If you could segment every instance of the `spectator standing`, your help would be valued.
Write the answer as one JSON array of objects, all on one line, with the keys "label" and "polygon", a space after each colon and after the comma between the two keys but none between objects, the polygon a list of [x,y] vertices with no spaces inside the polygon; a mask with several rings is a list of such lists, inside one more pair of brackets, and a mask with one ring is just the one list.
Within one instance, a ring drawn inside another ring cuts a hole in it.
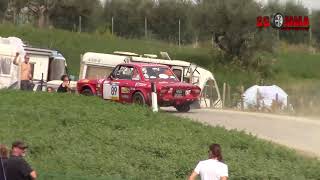
[{"label": "spectator standing", "polygon": [[7,180],[34,180],[38,177],[36,173],[24,159],[25,154],[28,147],[24,142],[20,141],[14,141],[12,145],[11,153],[12,153],[7,162]]},{"label": "spectator standing", "polygon": [[6,175],[6,169],[8,157],[8,150],[6,146],[2,144],[0,144],[0,180],[7,180]]},{"label": "spectator standing", "polygon": [[13,63],[20,66],[20,89],[23,90],[32,90],[33,85],[31,79],[32,81],[32,71],[31,64],[29,62],[30,58],[28,54],[26,54],[24,58],[24,62],[18,62],[18,59],[19,53],[16,53],[16,55],[14,59]]},{"label": "spectator standing", "polygon": [[228,178],[228,167],[227,165],[223,163],[223,159],[220,145],[218,144],[213,144],[209,146],[209,158],[208,160],[200,161],[189,178],[189,180],[195,180],[198,175],[202,176],[201,177],[201,180],[227,180]]}]

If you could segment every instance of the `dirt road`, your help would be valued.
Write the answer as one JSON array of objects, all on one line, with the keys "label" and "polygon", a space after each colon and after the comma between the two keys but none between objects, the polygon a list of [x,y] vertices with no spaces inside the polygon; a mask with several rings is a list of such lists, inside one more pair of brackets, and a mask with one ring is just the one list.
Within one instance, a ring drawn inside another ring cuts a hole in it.
[{"label": "dirt road", "polygon": [[188,113],[172,113],[179,116],[189,117],[194,120],[214,126],[218,125],[223,126],[228,129],[234,129],[243,130],[249,133],[249,132],[257,136],[257,137],[273,141],[273,142],[285,145],[303,152],[320,157],[320,120],[314,119],[313,120],[305,118],[286,116],[265,114],[259,113],[253,113],[232,111],[224,110],[210,110],[203,109],[199,110],[193,110]]}]

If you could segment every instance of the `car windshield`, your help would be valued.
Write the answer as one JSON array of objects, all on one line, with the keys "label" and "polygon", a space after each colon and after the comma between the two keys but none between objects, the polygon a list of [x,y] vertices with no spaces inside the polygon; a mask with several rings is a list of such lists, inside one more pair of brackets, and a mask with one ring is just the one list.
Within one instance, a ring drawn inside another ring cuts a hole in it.
[{"label": "car windshield", "polygon": [[178,80],[172,71],[167,67],[143,67],[142,70],[143,74],[145,79],[152,79],[165,80],[169,80],[178,81]]}]

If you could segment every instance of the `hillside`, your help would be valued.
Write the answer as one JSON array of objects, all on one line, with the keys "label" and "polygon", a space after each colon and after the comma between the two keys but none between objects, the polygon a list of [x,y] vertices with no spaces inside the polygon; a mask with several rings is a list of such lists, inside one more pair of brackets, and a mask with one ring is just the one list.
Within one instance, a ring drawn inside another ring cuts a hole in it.
[{"label": "hillside", "polygon": [[79,180],[101,179],[185,179],[199,160],[207,158],[207,146],[211,143],[216,142],[222,144],[225,161],[229,166],[231,179],[317,179],[320,175],[320,162],[316,160],[305,158],[288,149],[256,138],[234,130],[228,131],[220,127],[210,127],[164,113],[153,113],[148,109],[139,106],[125,105],[104,101],[94,97],[81,97],[74,95],[68,95],[37,93],[29,93],[14,91],[0,91],[0,140],[9,145],[14,139],[23,139],[30,144],[28,159],[39,172],[41,180],[81,179]]},{"label": "hillside", "polygon": [[159,54],[160,51],[167,51],[172,58],[180,59],[193,60],[202,65],[206,65],[210,57],[210,49],[195,49],[191,47],[179,47],[173,44],[168,44],[163,42],[155,41],[131,39],[131,40],[115,37],[109,34],[96,34],[80,33],[82,34],[67,31],[54,29],[52,30],[45,29],[41,30],[26,26],[22,26],[18,27],[5,24],[0,24],[0,36],[4,37],[15,36],[22,39],[33,46],[59,50],[66,57],[71,73],[78,75],[80,62],[80,54],[84,54],[86,52],[92,52],[111,53],[115,51],[126,51],[135,52],[141,54]]},{"label": "hillside", "polygon": [[[32,45],[38,47],[56,49],[63,53],[68,62],[71,73],[77,75],[79,71],[80,55],[90,51],[105,53],[111,53],[116,50],[136,52],[141,54],[146,53],[150,53],[157,54],[161,51],[166,51],[175,59],[180,59],[190,61],[207,68],[213,70],[216,75],[218,80],[228,82],[235,85],[239,84],[248,85],[256,82],[258,75],[250,70],[242,70],[232,66],[218,67],[214,67],[213,52],[208,48],[194,48],[190,46],[183,46],[179,48],[177,45],[167,43],[153,40],[148,40],[126,39],[115,37],[109,34],[98,34],[78,33],[54,29],[51,30],[47,29],[42,30],[26,26],[22,26],[18,27],[6,24],[0,24],[0,36],[4,37],[15,36],[20,38]],[[319,79],[320,73],[317,68],[316,69],[320,55],[319,53],[311,54],[306,46],[293,46],[282,43],[273,57],[270,57],[270,60],[276,60],[271,69],[274,74],[265,80],[268,82],[283,82],[289,80]]]},{"label": "hillside", "polygon": [[[153,40],[148,40],[126,39],[115,37],[110,34],[98,34],[78,33],[54,29],[51,30],[47,29],[42,30],[26,26],[18,26],[18,27],[7,24],[0,24],[0,36],[4,37],[15,36],[21,38],[28,43],[34,46],[45,48],[57,49],[65,55],[68,61],[72,73],[77,74],[79,69],[80,54],[90,51],[106,53],[111,53],[116,50],[137,52],[138,53],[158,53],[161,51],[168,51],[172,58],[179,59],[188,60],[207,67],[213,64],[213,57],[210,48],[194,48],[190,46],[182,46],[180,49],[177,45]],[[294,78],[319,78],[320,74],[313,65],[319,63],[317,60],[320,56],[319,52],[314,54],[309,52],[307,47],[299,45],[295,46],[289,45],[282,43],[275,56],[276,62],[273,67],[276,73],[290,76]],[[310,69],[312,73],[307,73]],[[218,73],[222,73],[219,70]]]},{"label": "hillside", "polygon": [[285,43],[281,43],[273,56],[268,59],[275,62],[268,71],[272,72],[267,77],[262,79],[258,72],[252,69],[242,69],[236,65],[218,66],[214,65],[214,51],[209,48],[194,48],[190,46],[185,46],[179,47],[173,44],[168,44],[164,42],[149,40],[126,39],[115,37],[109,34],[99,34],[77,33],[54,29],[50,30],[47,29],[41,30],[25,26],[16,27],[11,25],[0,24],[0,36],[6,37],[11,36],[17,36],[34,46],[46,48],[56,49],[62,52],[67,59],[70,74],[78,76],[80,61],[80,55],[89,51],[107,53],[111,53],[117,50],[141,53],[158,53],[161,51],[167,51],[172,58],[186,60],[190,61],[207,68],[213,72],[218,82],[221,92],[223,83],[226,82],[231,85],[231,90],[232,104],[234,105],[237,101],[236,97],[239,97],[241,84],[246,88],[256,84],[271,85],[276,84],[283,88],[290,96],[290,100],[298,114],[308,115],[313,114],[320,114],[319,109],[320,103],[320,94],[318,90],[320,87],[320,72],[318,69],[320,54],[310,52],[307,46],[303,45],[289,45]]}]

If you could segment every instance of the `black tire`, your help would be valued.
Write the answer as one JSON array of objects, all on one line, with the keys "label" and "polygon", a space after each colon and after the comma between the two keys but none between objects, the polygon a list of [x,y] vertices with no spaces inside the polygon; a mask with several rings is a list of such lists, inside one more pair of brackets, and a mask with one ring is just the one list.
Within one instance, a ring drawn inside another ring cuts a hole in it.
[{"label": "black tire", "polygon": [[81,94],[85,96],[93,96],[93,91],[92,93],[91,89],[85,88],[87,89],[82,90]]},{"label": "black tire", "polygon": [[176,108],[178,112],[189,112],[190,110],[190,105],[188,104],[184,104],[182,105],[177,106],[174,108]]},{"label": "black tire", "polygon": [[137,92],[133,95],[132,100],[132,102],[135,104],[142,105],[146,105],[146,102],[144,97],[142,93],[141,92]]}]

